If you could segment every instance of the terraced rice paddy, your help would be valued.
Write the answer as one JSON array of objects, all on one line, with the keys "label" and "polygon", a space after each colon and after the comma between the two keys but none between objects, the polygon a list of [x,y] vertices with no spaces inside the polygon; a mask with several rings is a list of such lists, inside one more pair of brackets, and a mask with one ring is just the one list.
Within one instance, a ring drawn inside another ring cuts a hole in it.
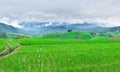
[{"label": "terraced rice paddy", "polygon": [[0,52],[4,50],[4,48],[7,44],[6,43],[6,39],[0,39]]},{"label": "terraced rice paddy", "polygon": [[39,72],[119,72],[120,70],[120,41],[98,41],[88,41],[70,40],[57,40],[51,39],[53,40],[47,39],[48,40],[42,39],[37,39],[33,38],[31,39],[20,39],[19,42],[21,43],[22,47],[20,48],[12,54],[9,55],[1,58],[0,61],[0,72]]}]

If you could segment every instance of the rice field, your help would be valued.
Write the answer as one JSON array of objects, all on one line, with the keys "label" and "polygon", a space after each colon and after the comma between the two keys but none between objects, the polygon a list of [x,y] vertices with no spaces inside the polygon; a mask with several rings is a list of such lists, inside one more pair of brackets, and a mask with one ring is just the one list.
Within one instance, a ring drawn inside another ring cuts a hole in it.
[{"label": "rice field", "polygon": [[11,53],[13,51],[21,45],[14,39],[0,39],[0,43],[1,41],[0,46],[0,57],[2,57],[6,55]]},{"label": "rice field", "polygon": [[6,44],[6,39],[0,39],[0,52],[3,51],[4,47],[8,44]]},{"label": "rice field", "polygon": [[0,58],[0,72],[39,72],[120,72],[120,41],[115,41],[117,40],[112,41],[110,40],[98,41],[92,40],[90,41],[70,40],[46,39],[30,38],[32,39],[20,39],[19,41],[22,46],[18,50],[11,54],[7,56]]}]

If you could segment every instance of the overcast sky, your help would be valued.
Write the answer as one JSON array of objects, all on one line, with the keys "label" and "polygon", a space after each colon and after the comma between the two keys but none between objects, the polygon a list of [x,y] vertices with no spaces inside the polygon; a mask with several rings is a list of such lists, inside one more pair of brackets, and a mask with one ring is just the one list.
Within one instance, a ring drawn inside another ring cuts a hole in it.
[{"label": "overcast sky", "polygon": [[0,0],[0,15],[6,15],[12,13],[17,14],[21,13],[34,11],[41,12],[54,13],[60,15],[67,16],[71,16],[75,17],[73,16],[88,17],[92,18],[101,17],[113,17],[120,16],[120,0]]},{"label": "overcast sky", "polygon": [[[65,18],[78,18],[78,19],[79,20],[74,19],[69,21],[82,21],[79,18],[88,19],[93,19],[99,22],[102,21],[108,23],[116,24],[120,25],[120,0],[0,0],[0,15],[2,18],[1,17],[0,21],[4,21],[4,22],[8,21],[10,22],[8,18],[2,17],[5,16],[9,16],[9,15],[13,16],[13,19],[17,14],[17,18],[19,19],[17,20],[11,21],[14,23],[18,22],[18,20],[22,20],[20,19],[25,20],[25,19],[22,18],[26,18],[27,21],[29,17],[30,18],[33,20],[38,20],[36,19],[40,18],[40,20],[45,19],[57,19],[61,20],[61,18],[65,20]],[[106,21],[105,19],[106,17]],[[33,14],[35,15],[32,15]]]}]

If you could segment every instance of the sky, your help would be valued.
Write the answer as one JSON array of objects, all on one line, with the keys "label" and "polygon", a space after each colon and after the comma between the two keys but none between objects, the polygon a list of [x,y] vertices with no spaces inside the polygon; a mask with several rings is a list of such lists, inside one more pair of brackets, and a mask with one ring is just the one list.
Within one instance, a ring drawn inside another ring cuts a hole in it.
[{"label": "sky", "polygon": [[92,22],[90,21],[104,22],[109,24],[120,25],[120,0],[0,0],[0,21],[2,22],[6,22],[14,25],[20,22],[21,21],[35,21],[39,20],[43,21],[46,20],[50,21],[48,20],[67,21],[65,20],[72,22],[82,22],[86,20],[87,21]]}]

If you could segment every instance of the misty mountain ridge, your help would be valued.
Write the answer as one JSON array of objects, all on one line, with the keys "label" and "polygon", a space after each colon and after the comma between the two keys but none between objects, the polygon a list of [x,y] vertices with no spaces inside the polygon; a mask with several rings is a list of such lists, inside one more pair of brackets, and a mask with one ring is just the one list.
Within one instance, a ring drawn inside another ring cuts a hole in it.
[{"label": "misty mountain ridge", "polygon": [[63,23],[55,22],[23,22],[19,24],[23,29],[29,30],[32,29],[30,30],[35,29],[46,28],[46,27],[50,28],[48,27],[60,28],[58,27],[65,28],[79,28],[83,29],[97,27],[102,27],[102,25],[100,25],[93,23],[86,23],[88,22],[82,23],[73,23],[61,22]]},{"label": "misty mountain ridge", "polygon": [[9,33],[20,33],[20,30],[17,28],[13,27],[13,26],[2,23],[0,23],[0,33],[6,33],[4,32]]},{"label": "misty mountain ridge", "polygon": [[105,32],[109,31],[113,32],[120,31],[120,26],[114,27],[107,27],[105,26],[104,28],[104,24],[99,25],[101,24],[89,23],[68,23],[70,24],[63,22],[62,23],[56,22],[51,23],[49,22],[23,22],[19,24],[22,28],[18,28],[2,23],[0,23],[0,33],[6,32],[7,33],[19,33],[23,34],[36,35],[42,35],[47,33],[58,32],[66,32],[66,31],[71,29],[71,30],[75,31],[79,31],[92,32]]}]

